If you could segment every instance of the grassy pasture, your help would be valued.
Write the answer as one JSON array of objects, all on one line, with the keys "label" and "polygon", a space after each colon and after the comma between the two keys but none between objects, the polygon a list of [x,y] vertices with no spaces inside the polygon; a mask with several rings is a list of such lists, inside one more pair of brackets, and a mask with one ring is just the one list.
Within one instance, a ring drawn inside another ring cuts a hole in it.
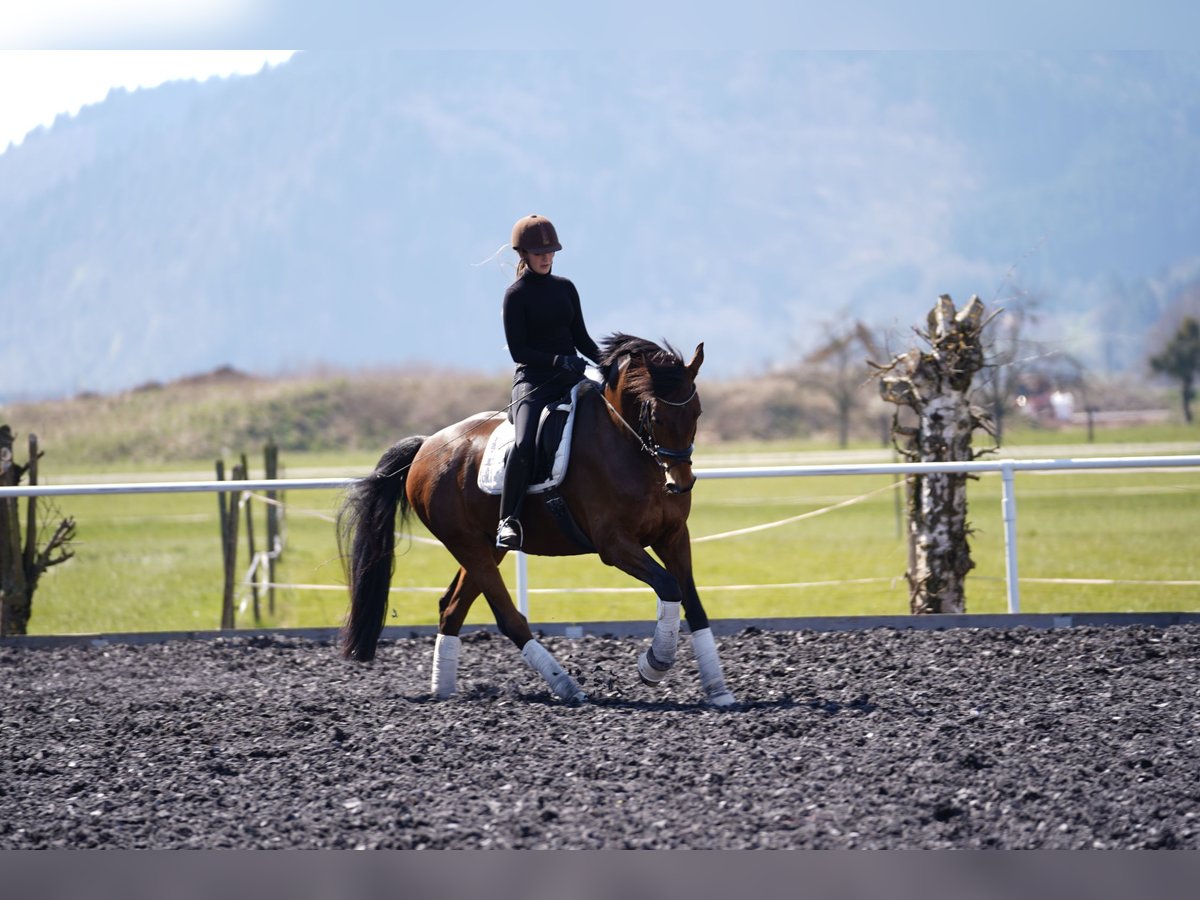
[{"label": "grassy pasture", "polygon": [[[780,479],[703,480],[697,486],[691,520],[697,583],[713,618],[907,613],[906,545],[898,531],[895,493],[889,476],[830,476]],[[1157,472],[1017,474],[1019,568],[1023,612],[1200,610],[1200,587],[1193,585],[1043,583],[1036,579],[1110,579],[1129,582],[1200,581],[1200,474],[1171,469]],[[57,505],[79,521],[76,559],[47,573],[34,599],[31,633],[211,629],[218,626],[222,579],[215,496],[210,494],[62,497]],[[340,497],[333,491],[295,491],[288,493],[287,548],[277,576],[281,582],[329,589],[279,589],[275,615],[264,615],[262,626],[328,626],[340,624],[346,601],[331,522]],[[651,619],[655,613],[652,592],[592,557],[529,560],[532,621]],[[968,581],[968,612],[1002,612],[1006,608],[999,476],[984,475],[969,488],[975,569]],[[430,624],[436,621],[436,599],[457,568],[443,547],[403,542],[394,581],[392,624]],[[372,456],[291,455],[288,474],[367,472]],[[868,494],[861,502],[765,531],[710,541],[702,538],[810,513]],[[468,621],[491,622],[486,602],[479,600]],[[265,507],[254,504],[259,545],[265,532]],[[240,627],[255,625],[248,608],[237,615]],[[191,477],[209,477],[198,463],[187,468]],[[512,559],[505,561],[507,583],[515,585]],[[243,526],[239,572],[247,566]],[[172,480],[179,475],[163,472],[153,480]],[[1097,444],[1091,455],[1111,455]]]}]

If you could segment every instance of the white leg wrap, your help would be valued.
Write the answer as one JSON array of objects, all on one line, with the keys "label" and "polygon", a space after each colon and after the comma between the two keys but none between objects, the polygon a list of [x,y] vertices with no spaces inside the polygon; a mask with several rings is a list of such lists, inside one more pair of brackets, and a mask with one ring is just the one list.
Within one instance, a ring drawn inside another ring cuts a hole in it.
[{"label": "white leg wrap", "polygon": [[736,702],[735,697],[726,687],[715,641],[710,627],[692,633],[692,645],[699,671],[701,686],[709,703],[714,706],[725,707],[732,705]]},{"label": "white leg wrap", "polygon": [[659,600],[658,605],[658,617],[651,647],[655,658],[659,663],[668,667],[674,664],[677,651],[680,626],[681,602],[666,602]]},{"label": "white leg wrap", "polygon": [[587,701],[587,696],[574,679],[562,669],[550,652],[535,639],[527,642],[520,653],[527,663],[543,677],[555,695],[565,700],[580,702]]},{"label": "white leg wrap", "polygon": [[666,676],[667,672],[674,663],[677,651],[680,625],[680,602],[665,602],[660,599],[658,603],[658,617],[650,648],[638,658],[638,672],[644,683],[657,686]]},{"label": "white leg wrap", "polygon": [[431,690],[438,699],[447,699],[455,693],[457,673],[461,646],[461,639],[457,636],[438,634],[435,641],[432,669]]}]

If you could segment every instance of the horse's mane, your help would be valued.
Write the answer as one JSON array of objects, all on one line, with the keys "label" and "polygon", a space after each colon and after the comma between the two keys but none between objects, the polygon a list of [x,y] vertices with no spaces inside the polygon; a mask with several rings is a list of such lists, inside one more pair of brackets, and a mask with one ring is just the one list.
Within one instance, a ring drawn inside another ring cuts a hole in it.
[{"label": "horse's mane", "polygon": [[630,357],[630,366],[626,384],[638,400],[647,400],[668,395],[679,390],[687,374],[686,366],[678,351],[664,340],[664,347],[643,338],[621,333],[612,333],[600,342],[601,358],[598,362],[606,385],[612,387],[616,385],[622,360]]}]

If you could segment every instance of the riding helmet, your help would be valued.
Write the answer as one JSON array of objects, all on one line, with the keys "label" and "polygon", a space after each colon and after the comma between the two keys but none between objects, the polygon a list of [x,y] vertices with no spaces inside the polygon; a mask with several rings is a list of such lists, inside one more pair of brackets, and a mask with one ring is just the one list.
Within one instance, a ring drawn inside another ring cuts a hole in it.
[{"label": "riding helmet", "polygon": [[552,223],[543,216],[532,214],[517,220],[512,232],[512,248],[517,251],[541,254],[560,251],[562,247],[558,240],[556,231]]}]

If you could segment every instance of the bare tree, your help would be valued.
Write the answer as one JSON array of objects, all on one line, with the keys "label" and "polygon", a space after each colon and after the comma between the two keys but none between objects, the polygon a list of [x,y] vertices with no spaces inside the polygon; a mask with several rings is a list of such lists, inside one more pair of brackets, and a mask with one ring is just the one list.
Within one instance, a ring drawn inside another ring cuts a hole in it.
[{"label": "bare tree", "polygon": [[1191,403],[1195,396],[1195,382],[1200,373],[1200,323],[1195,318],[1187,317],[1160,353],[1150,358],[1150,366],[1154,372],[1176,379],[1180,382],[1181,389],[1182,409],[1186,423],[1191,424],[1193,420]]},{"label": "bare tree", "polygon": [[[18,498],[0,498],[0,636],[26,634],[32,608],[32,598],[42,574],[51,567],[66,561],[74,554],[68,549],[76,531],[73,518],[60,518],[52,528],[39,530],[37,497],[27,497],[24,536],[23,540]],[[36,435],[29,436],[29,457],[26,466],[16,464],[13,452],[14,437],[9,425],[0,425],[0,486],[16,486],[27,474],[31,485],[37,485],[39,452]]]},{"label": "bare tree", "polygon": [[1023,296],[1011,301],[1009,306],[998,310],[992,315],[985,348],[986,360],[980,376],[979,397],[988,415],[997,445],[1002,444],[1008,413],[1012,410],[1026,380],[1031,367],[1043,353],[1041,345],[1028,337],[1029,329],[1038,324],[1037,301]]},{"label": "bare tree", "polygon": [[833,402],[837,418],[839,447],[844,448],[848,445],[851,417],[861,402],[863,384],[870,379],[862,361],[864,356],[876,356],[879,352],[878,345],[867,326],[858,319],[839,328],[828,328],[825,343],[803,360],[803,371],[809,375],[812,387],[827,394]]},{"label": "bare tree", "polygon": [[[883,365],[877,365],[883,399],[897,405],[892,428],[895,447],[907,459],[915,461],[971,461],[979,455],[972,450],[972,434],[978,427],[989,430],[986,416],[969,402],[972,378],[985,365],[982,339],[984,304],[974,296],[960,313],[948,295],[942,295],[928,316],[926,332],[916,332],[930,348],[925,351],[915,348]],[[966,473],[917,473],[908,476],[910,563],[906,576],[910,587],[910,608],[913,613],[962,613],[965,609],[964,579],[973,566],[968,540]],[[901,424],[901,411],[915,415],[916,425]]]}]

